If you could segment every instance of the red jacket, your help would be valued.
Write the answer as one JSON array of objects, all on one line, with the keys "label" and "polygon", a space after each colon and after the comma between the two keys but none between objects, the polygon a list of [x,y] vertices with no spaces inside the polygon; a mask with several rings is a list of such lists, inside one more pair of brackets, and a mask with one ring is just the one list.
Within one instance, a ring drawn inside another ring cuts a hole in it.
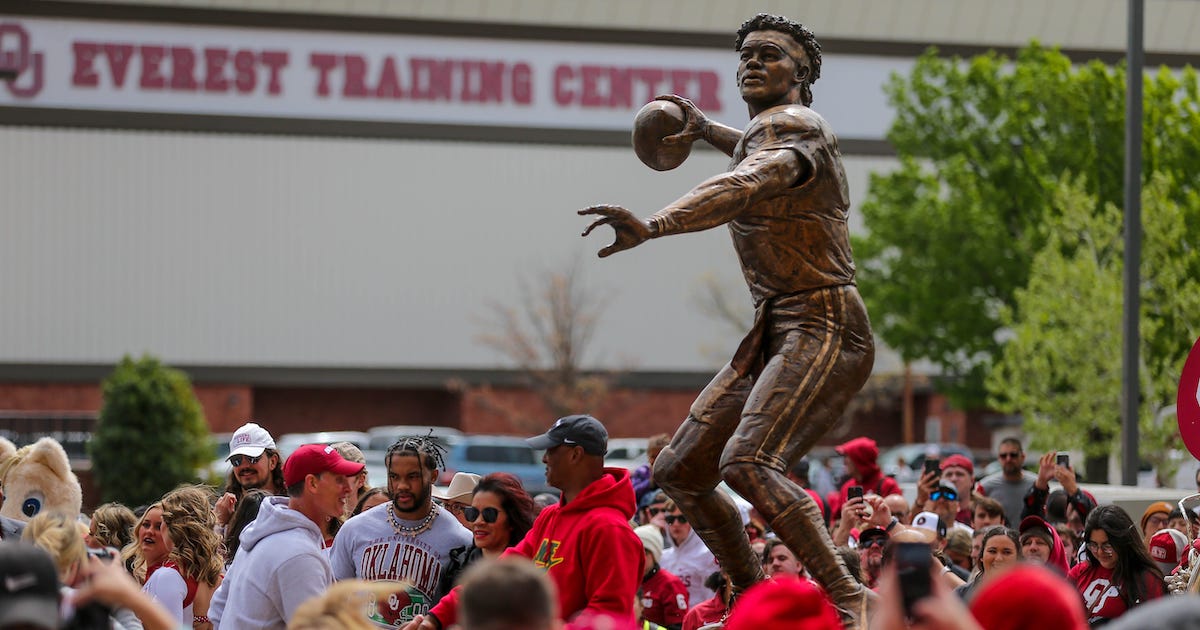
[{"label": "red jacket", "polygon": [[682,630],[695,630],[704,625],[720,621],[726,612],[727,608],[720,593],[712,598],[696,605],[685,615]]},{"label": "red jacket", "polygon": [[642,619],[664,626],[680,626],[689,607],[688,591],[681,579],[661,568],[652,570],[651,575],[645,578],[642,584]]},{"label": "red jacket", "polygon": [[868,438],[856,438],[839,446],[836,451],[852,461],[860,479],[851,478],[843,484],[837,496],[832,499],[829,506],[832,519],[839,520],[841,510],[847,499],[847,489],[852,486],[862,486],[866,493],[875,493],[882,497],[894,494],[902,494],[902,490],[896,480],[883,474],[877,463],[878,449],[874,441]]},{"label": "red jacket", "polygon": [[[571,502],[552,505],[542,510],[524,540],[505,551],[505,555],[518,555],[528,558],[545,570],[556,586],[560,613],[566,621],[585,611],[634,623],[633,605],[644,570],[643,544],[629,524],[636,511],[634,491],[626,469],[606,468],[604,476],[589,485]],[[456,622],[460,586],[455,588],[430,611],[445,629]]]}]

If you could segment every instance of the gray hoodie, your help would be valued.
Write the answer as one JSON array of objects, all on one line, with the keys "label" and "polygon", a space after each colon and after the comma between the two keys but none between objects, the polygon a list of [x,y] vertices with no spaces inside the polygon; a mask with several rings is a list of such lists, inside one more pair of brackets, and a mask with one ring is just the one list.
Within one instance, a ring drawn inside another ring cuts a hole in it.
[{"label": "gray hoodie", "polygon": [[288,497],[271,497],[263,501],[256,519],[243,531],[239,550],[221,585],[213,596],[208,615],[216,628],[235,630],[252,628],[285,630],[297,607],[306,600],[325,592],[333,581],[332,569],[323,548],[323,538],[315,523],[300,512],[288,508]]}]

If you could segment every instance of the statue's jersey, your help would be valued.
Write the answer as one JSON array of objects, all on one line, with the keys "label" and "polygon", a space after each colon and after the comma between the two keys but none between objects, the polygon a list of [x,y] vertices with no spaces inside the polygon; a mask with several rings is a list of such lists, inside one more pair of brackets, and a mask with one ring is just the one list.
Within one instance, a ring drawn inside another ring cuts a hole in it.
[{"label": "statue's jersey", "polygon": [[855,272],[848,232],[849,192],[837,141],[830,127],[820,115],[803,105],[783,105],[763,111],[750,122],[733,153],[730,171],[736,171],[738,164],[760,152],[784,150],[793,151],[805,165],[806,176],[784,192],[752,203],[728,223],[749,289],[756,305],[768,298],[819,288],[853,284]]}]

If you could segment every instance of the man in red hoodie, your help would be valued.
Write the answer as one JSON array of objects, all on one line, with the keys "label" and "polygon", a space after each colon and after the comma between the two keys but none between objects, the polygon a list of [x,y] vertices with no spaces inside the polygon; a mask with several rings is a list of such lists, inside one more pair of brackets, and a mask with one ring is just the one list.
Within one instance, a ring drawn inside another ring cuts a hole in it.
[{"label": "man in red hoodie", "polygon": [[865,494],[873,493],[882,497],[894,494],[902,494],[902,490],[895,479],[884,475],[877,463],[879,450],[875,441],[866,437],[859,437],[839,445],[835,450],[844,457],[844,464],[849,478],[841,487],[837,496],[830,501],[830,509],[835,518],[839,517],[843,505],[847,500],[847,492],[850,487],[861,486]]},{"label": "man in red hoodie", "polygon": [[[604,467],[604,456],[607,450],[607,431],[597,419],[588,415],[573,415],[559,419],[547,433],[527,440],[535,449],[544,450],[547,484],[562,490],[560,502],[542,510],[525,538],[504,554],[525,556],[545,570],[556,586],[560,615],[567,621],[566,630],[574,627],[569,621],[577,617],[589,618],[608,617],[621,624],[633,624],[634,618],[633,605],[640,579],[644,572],[643,544],[630,525],[636,509],[634,490],[627,469]],[[456,587],[424,617],[418,617],[403,630],[440,630],[456,624],[460,588]]]}]

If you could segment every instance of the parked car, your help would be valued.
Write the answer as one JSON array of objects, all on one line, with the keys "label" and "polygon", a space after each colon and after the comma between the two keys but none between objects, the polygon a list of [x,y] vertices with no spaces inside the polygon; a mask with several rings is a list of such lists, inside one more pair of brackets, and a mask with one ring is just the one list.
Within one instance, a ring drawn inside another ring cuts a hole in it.
[{"label": "parked car", "polygon": [[919,477],[922,471],[925,459],[929,457],[940,459],[956,454],[962,455],[973,461],[974,457],[971,449],[964,445],[955,443],[914,443],[895,446],[883,451],[876,461],[886,475],[896,475],[899,471],[899,462],[902,458],[905,464]]},{"label": "parked car", "polygon": [[647,455],[647,448],[648,438],[616,438],[608,440],[608,451],[605,458],[605,465],[611,467],[618,467],[625,468],[631,471],[648,462]]},{"label": "parked car", "polygon": [[437,483],[441,485],[448,485],[455,472],[461,471],[484,475],[494,472],[508,472],[519,478],[527,492],[533,495],[543,492],[558,494],[558,490],[548,487],[545,477],[545,467],[541,460],[541,453],[530,447],[524,438],[508,436],[486,435],[467,435],[453,441],[445,457],[445,469]]},{"label": "parked car", "polygon": [[363,451],[367,450],[369,442],[369,434],[359,431],[325,431],[327,432],[304,433],[293,433],[285,434],[276,439],[276,448],[284,459],[303,444],[330,444],[338,442],[350,442]]},{"label": "parked car", "polygon": [[450,427],[426,425],[389,425],[374,427],[367,432],[369,437],[368,448],[373,451],[381,451],[386,452],[388,448],[402,437],[423,436],[430,435],[448,448],[451,440],[465,436],[461,431]]},{"label": "parked car", "polygon": [[368,473],[370,483],[385,487],[387,471],[383,464],[388,447],[402,437],[430,435],[447,449],[443,456],[445,467],[435,485],[448,486],[455,472],[460,471],[484,475],[494,472],[508,472],[518,477],[527,491],[533,494],[558,491],[548,487],[545,480],[545,468],[541,461],[541,453],[530,447],[524,438],[498,435],[468,435],[450,427],[411,425],[379,426],[369,430]]},{"label": "parked car", "polygon": [[232,467],[227,460],[230,453],[230,441],[234,433],[213,433],[211,437],[215,450],[216,454],[213,461],[200,473],[200,477],[209,479],[213,481],[219,481],[223,483]]}]

